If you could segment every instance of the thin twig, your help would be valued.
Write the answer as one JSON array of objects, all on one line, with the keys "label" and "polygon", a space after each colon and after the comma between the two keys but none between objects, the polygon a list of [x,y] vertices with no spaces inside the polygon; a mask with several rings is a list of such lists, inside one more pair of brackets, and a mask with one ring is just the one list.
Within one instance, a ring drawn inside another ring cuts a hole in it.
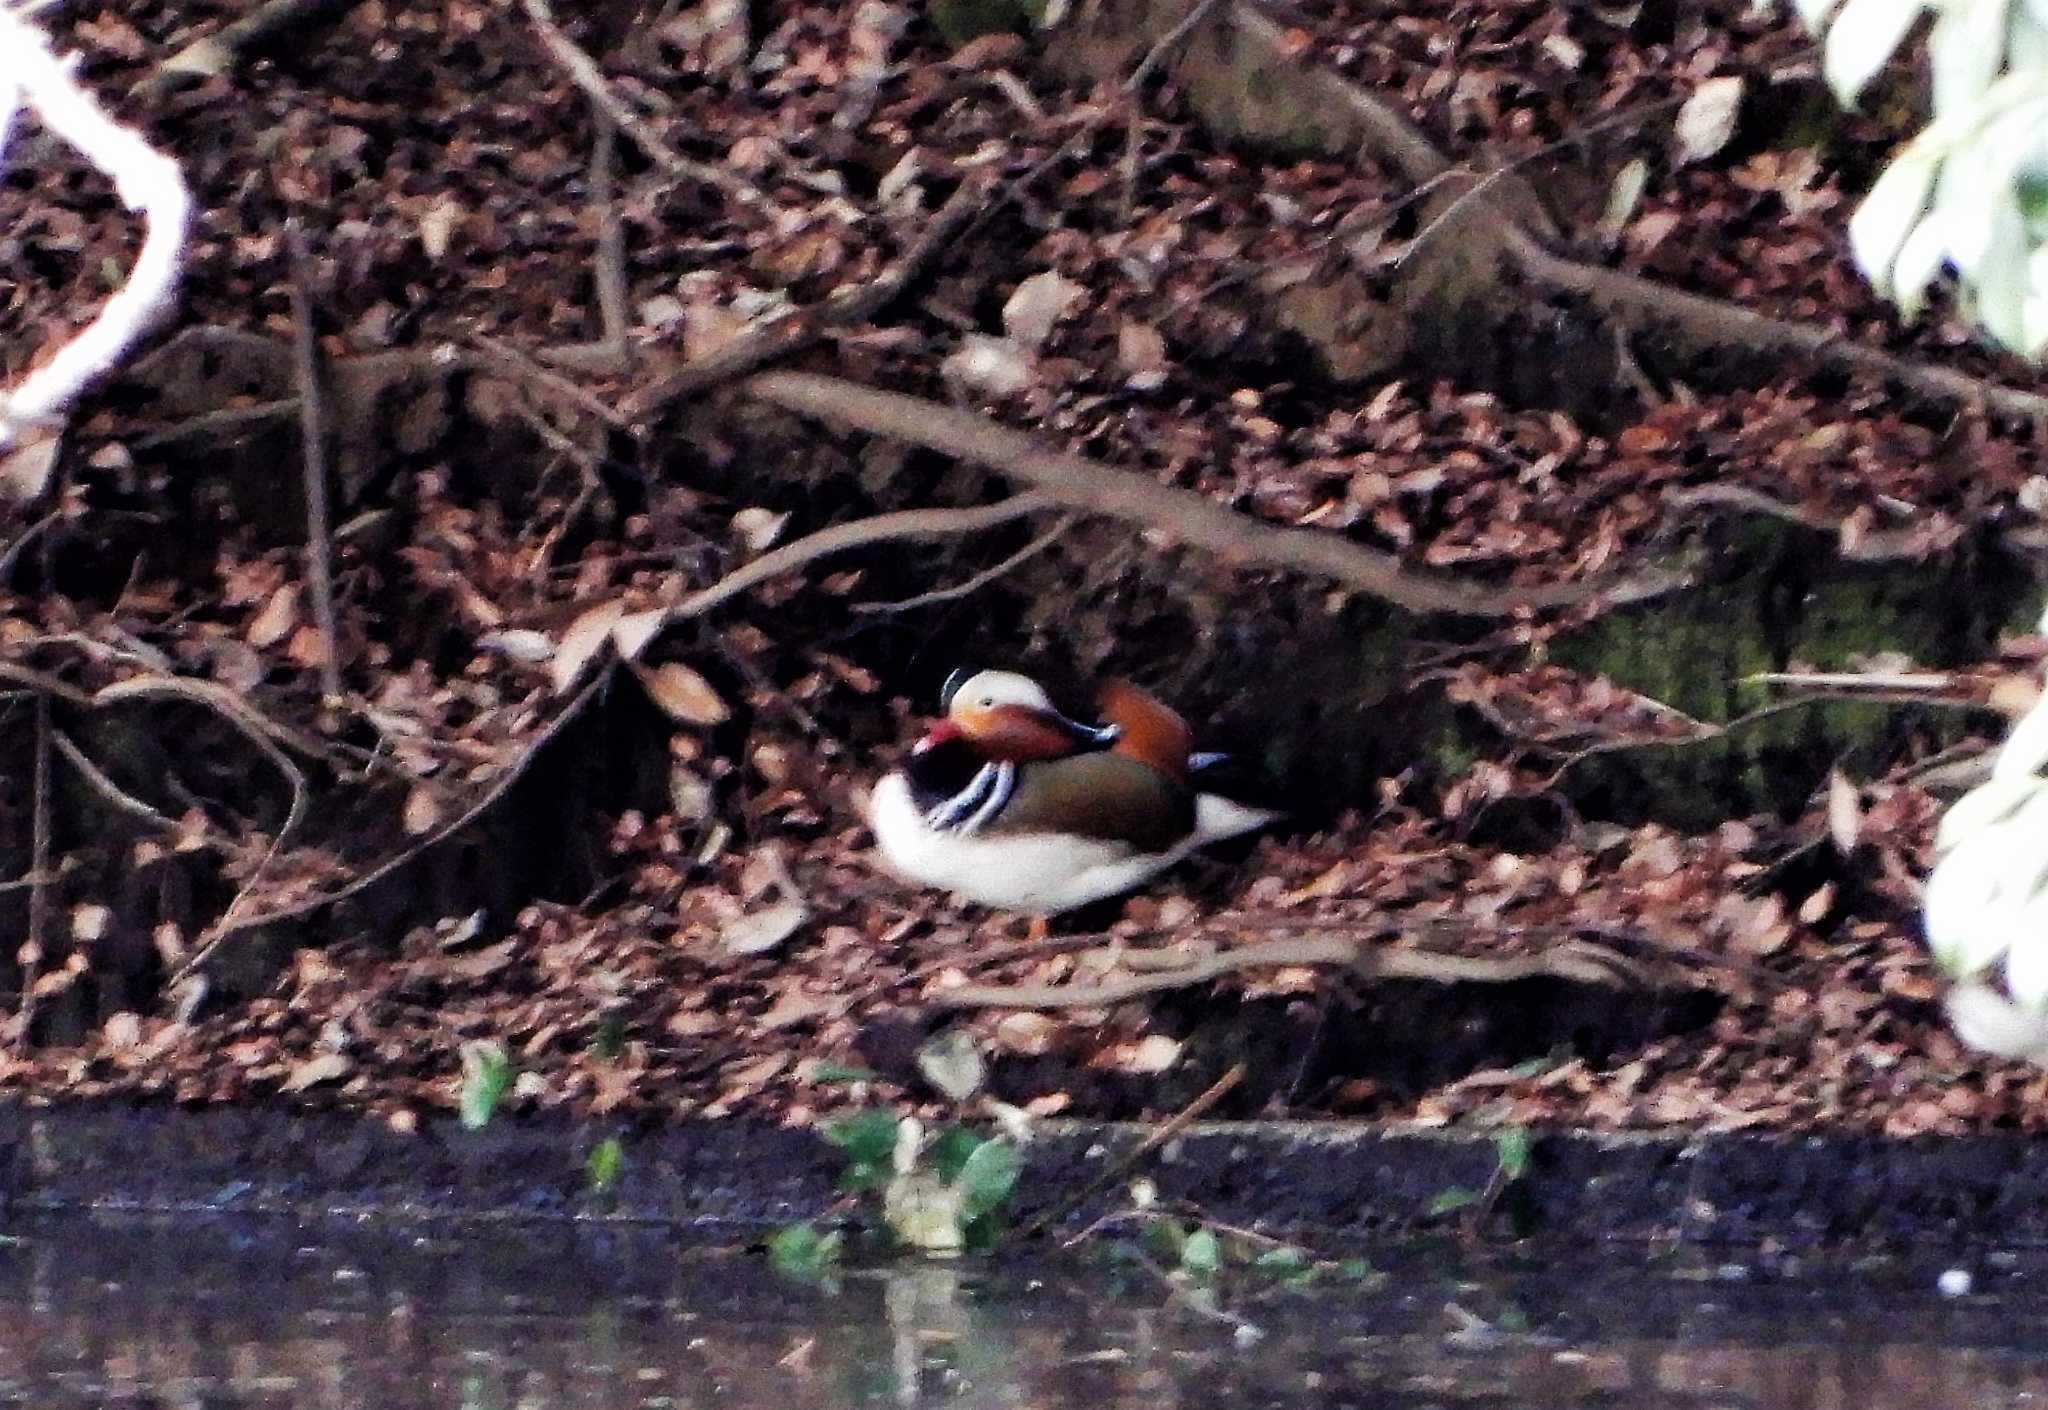
[{"label": "thin twig", "polygon": [[0,660],[0,680],[12,681],[36,692],[78,707],[90,707],[93,703],[93,695],[47,673],[12,662]]},{"label": "thin twig", "polygon": [[287,220],[284,231],[294,329],[293,345],[295,377],[298,388],[307,525],[307,564],[317,626],[323,638],[321,669],[323,692],[329,701],[341,698],[340,641],[335,608],[325,446],[326,416],[303,234],[295,220]]},{"label": "thin twig", "polygon": [[83,703],[94,708],[137,698],[182,698],[229,717],[245,734],[264,738],[340,769],[352,768],[355,762],[316,738],[301,733],[262,714],[249,702],[248,698],[215,683],[184,676],[142,675],[111,684],[84,698]]},{"label": "thin twig", "polygon": [[225,916],[209,928],[212,937],[182,962],[166,983],[175,982],[206,961],[219,947],[241,931],[303,917],[358,894],[390,876],[429,849],[471,825],[502,798],[525,774],[533,759],[576,718],[611,677],[611,666],[607,663],[524,747],[517,758],[493,776],[482,794],[462,813],[390,858],[335,889],[227,923]]},{"label": "thin twig", "polygon": [[174,832],[178,830],[178,823],[144,801],[127,792],[97,766],[71,738],[60,730],[53,733],[53,745],[78,772],[88,785],[120,813],[163,831]]},{"label": "thin twig", "polygon": [[1513,158],[1482,175],[1460,166],[1431,180],[1413,194],[1376,215],[1392,214],[1426,189],[1440,183],[1443,175],[1468,174],[1477,178],[1444,206],[1409,242],[1395,264],[1405,264],[1469,204],[1476,201],[1523,166],[1613,127],[1638,125],[1646,119],[1680,107],[1686,101],[1685,95],[1642,104],[1574,128],[1566,135]]},{"label": "thin twig", "polygon": [[1075,524],[1075,515],[1061,517],[1052,527],[1015,552],[957,584],[892,601],[858,603],[851,609],[857,614],[898,613],[959,599],[970,595],[1007,574],[1057,542]]},{"label": "thin twig", "polygon": [[519,349],[489,335],[478,333],[470,336],[471,345],[495,365],[492,370],[513,377],[532,388],[544,391],[598,418],[609,426],[624,430],[628,424],[627,418],[576,382],[548,369]]},{"label": "thin twig", "polygon": [[547,0],[521,0],[525,11],[553,59],[602,115],[628,135],[648,156],[671,173],[713,187],[743,205],[769,215],[779,214],[779,208],[766,195],[728,169],[685,157],[669,146],[646,120],[613,91],[595,60],[570,38],[555,19]]},{"label": "thin twig", "polygon": [[50,874],[51,820],[50,756],[53,731],[50,698],[46,693],[36,698],[33,768],[31,874],[36,880],[28,897],[27,936],[19,951],[20,989],[15,1040],[18,1047],[28,1046],[37,980],[44,955],[50,900],[47,883]]},{"label": "thin twig", "polygon": [[1615,603],[1640,601],[1684,587],[1691,579],[1683,572],[1654,570],[1585,582],[1496,588],[1446,575],[1412,570],[1395,557],[1326,531],[1276,525],[1232,510],[1196,493],[1055,448],[978,413],[817,374],[768,372],[748,379],[743,391],[756,399],[954,456],[1027,482],[1052,499],[1076,509],[1155,529],[1242,566],[1265,565],[1325,578],[1415,612],[1498,618],[1601,601]]},{"label": "thin twig", "polygon": [[1135,94],[1140,90],[1160,64],[1210,16],[1220,0],[1199,0],[1196,4],[1152,46],[1124,83],[1126,91]]},{"label": "thin twig", "polygon": [[673,365],[624,401],[627,419],[638,422],[672,401],[735,379],[819,341],[830,328],[867,322],[897,298],[909,284],[953,244],[968,220],[987,207],[995,181],[993,172],[983,167],[970,173],[937,212],[921,223],[915,237],[879,275],[862,285],[838,291],[817,305],[795,310],[748,330],[708,355]]},{"label": "thin twig", "polygon": [[1150,1131],[1130,1152],[1107,1166],[1092,1180],[1037,1216],[1019,1231],[1019,1237],[1028,1237],[1062,1217],[1112,1182],[1123,1177],[1146,1156],[1175,1138],[1212,1108],[1244,1079],[1248,1068],[1240,1061],[1226,1071],[1221,1077],[1180,1111]]},{"label": "thin twig", "polygon": [[765,553],[667,610],[663,627],[697,616],[755,586],[825,556],[874,543],[975,532],[1047,509],[1051,502],[1043,495],[1025,493],[989,505],[959,509],[940,508],[899,511],[866,517],[812,533]]},{"label": "thin twig", "polygon": [[623,231],[614,189],[614,168],[618,129],[607,115],[599,113],[591,168],[591,199],[598,217],[598,233],[592,271],[604,341],[626,352],[631,349],[628,340],[631,324]]},{"label": "thin twig", "polygon": [[1144,125],[1140,94],[1144,84],[1169,53],[1188,37],[1213,11],[1219,0],[1197,0],[1188,13],[1152,46],[1126,80],[1124,87],[1128,116],[1125,126],[1125,144],[1122,162],[1122,191],[1119,208],[1120,218],[1127,225],[1133,220],[1136,208]]},{"label": "thin twig", "polygon": [[34,542],[62,517],[61,511],[52,511],[25,528],[4,550],[0,550],[0,584],[4,582],[11,574],[22,552]]}]

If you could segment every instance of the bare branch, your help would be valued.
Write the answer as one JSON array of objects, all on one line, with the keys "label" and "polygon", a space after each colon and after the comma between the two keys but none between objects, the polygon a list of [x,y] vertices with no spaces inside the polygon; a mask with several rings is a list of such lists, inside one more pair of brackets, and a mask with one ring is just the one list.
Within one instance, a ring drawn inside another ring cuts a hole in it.
[{"label": "bare branch", "polygon": [[971,595],[1010,572],[1057,542],[1074,524],[1076,516],[1066,515],[1061,517],[1052,527],[1015,552],[957,584],[893,601],[858,603],[851,609],[858,614],[898,613],[958,599]]},{"label": "bare branch", "polygon": [[51,837],[50,759],[53,730],[48,695],[36,699],[33,766],[32,829],[30,876],[36,879],[30,890],[26,938],[18,953],[20,989],[15,1040],[18,1047],[28,1045],[36,985],[44,955],[48,922]]},{"label": "bare branch", "polygon": [[615,194],[614,169],[617,141],[617,126],[600,112],[591,165],[591,199],[596,209],[599,226],[592,271],[604,342],[630,353],[628,338],[631,323],[623,230]]},{"label": "bare branch", "polygon": [[1200,495],[1046,445],[980,414],[815,374],[766,373],[745,382],[746,394],[782,407],[943,452],[1027,482],[1059,504],[1165,532],[1183,542],[1212,551],[1233,564],[1274,566],[1332,580],[1410,610],[1495,619],[1597,601],[1637,601],[1679,588],[1688,581],[1682,574],[1654,572],[1589,582],[1499,589],[1409,569],[1393,556],[1326,532],[1273,525],[1230,510]]},{"label": "bare branch", "polygon": [[674,151],[641,115],[614,93],[594,59],[571,40],[553,16],[548,0],[522,0],[522,5],[552,57],[600,113],[628,135],[652,159],[673,174],[713,187],[745,206],[772,215],[778,213],[774,202],[734,173],[716,165],[687,158]]},{"label": "bare branch", "polygon": [[1469,982],[1497,983],[1542,976],[1609,985],[1640,982],[1639,972],[1627,959],[1603,947],[1579,941],[1527,956],[1468,956],[1410,948],[1370,946],[1371,935],[1322,935],[1244,945],[1192,958],[1179,967],[1086,985],[962,985],[934,990],[929,1001],[943,1008],[1061,1009],[1106,1007],[1155,993],[1190,987],[1250,969],[1292,966],[1343,966],[1371,979],[1418,979],[1446,983]]},{"label": "bare branch", "polygon": [[294,366],[299,395],[304,491],[307,519],[307,564],[316,620],[323,639],[321,674],[324,694],[331,700],[341,698],[340,643],[334,599],[331,535],[325,449],[325,410],[303,236],[295,221],[287,221],[285,231],[290,297],[294,326]]},{"label": "bare branch", "polygon": [[162,831],[177,831],[178,823],[147,803],[124,790],[95,764],[69,736],[56,730],[51,738],[55,748],[78,772],[88,785],[120,813]]},{"label": "bare branch", "polygon": [[989,505],[962,509],[939,508],[911,510],[875,515],[818,531],[767,552],[668,609],[663,628],[698,615],[751,588],[822,557],[879,542],[974,532],[1051,508],[1051,499],[1037,494],[1021,494]]}]

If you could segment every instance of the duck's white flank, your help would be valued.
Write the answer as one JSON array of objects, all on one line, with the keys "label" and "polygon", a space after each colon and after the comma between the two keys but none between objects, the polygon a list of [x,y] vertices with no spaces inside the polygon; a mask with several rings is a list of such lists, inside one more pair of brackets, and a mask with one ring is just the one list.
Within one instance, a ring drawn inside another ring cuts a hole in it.
[{"label": "duck's white flank", "polygon": [[1213,794],[1197,795],[1195,831],[1164,853],[1141,853],[1129,844],[1052,832],[986,835],[960,830],[936,831],[913,801],[908,780],[893,772],[879,781],[869,800],[869,822],[885,864],[903,879],[952,892],[963,899],[997,908],[1050,915],[1127,891],[1207,844],[1265,826],[1280,814],[1248,807]]}]

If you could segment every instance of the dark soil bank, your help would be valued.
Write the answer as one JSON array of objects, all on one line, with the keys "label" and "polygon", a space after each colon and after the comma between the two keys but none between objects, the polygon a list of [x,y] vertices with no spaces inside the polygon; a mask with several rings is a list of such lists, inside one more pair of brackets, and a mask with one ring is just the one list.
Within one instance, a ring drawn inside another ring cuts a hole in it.
[{"label": "dark soil bank", "polygon": [[[258,1111],[179,1112],[75,1107],[0,1113],[0,1161],[8,1203],[22,1210],[88,1206],[311,1214],[357,1212],[392,1217],[618,1217],[747,1236],[765,1226],[809,1217],[831,1205],[843,1157],[813,1134],[735,1120],[625,1133],[620,1179],[602,1200],[586,1193],[585,1156],[603,1130],[554,1122],[499,1122],[475,1132],[437,1121],[408,1136],[367,1120]],[[2048,1147],[2007,1137],[1924,1140],[1726,1134],[1696,1139],[1560,1134],[1538,1138],[1529,1171],[1495,1207],[1502,1230],[1713,1243],[1841,1244],[1940,1243],[2016,1248],[2048,1244]],[[1452,1187],[1483,1187],[1496,1159],[1490,1140],[1455,1134],[1371,1130],[1338,1124],[1200,1124],[1129,1169],[1151,1177],[1165,1200],[1187,1199],[1221,1222],[1334,1238],[1409,1231],[1427,1224],[1430,1199]],[[1139,1127],[1055,1122],[1030,1146],[1013,1213],[1020,1224],[1071,1198],[1123,1159],[1145,1132]],[[1069,1214],[1076,1222],[1115,1206],[1125,1180],[1113,1179]]]}]

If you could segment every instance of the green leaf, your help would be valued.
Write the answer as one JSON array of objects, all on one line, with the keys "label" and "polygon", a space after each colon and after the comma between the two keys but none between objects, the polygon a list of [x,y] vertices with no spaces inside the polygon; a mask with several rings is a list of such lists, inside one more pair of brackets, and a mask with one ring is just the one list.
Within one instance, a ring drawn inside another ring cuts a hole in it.
[{"label": "green leaf", "polygon": [[1532,1147],[1532,1138],[1528,1128],[1520,1126],[1508,1126],[1496,1132],[1493,1137],[1497,1164],[1502,1175],[1509,1180],[1520,1179],[1528,1170]]},{"label": "green leaf", "polygon": [[872,1109],[832,1119],[823,1126],[822,1135],[827,1142],[844,1150],[850,1160],[860,1163],[889,1163],[893,1158],[899,1118],[886,1110]]},{"label": "green leaf", "polygon": [[837,1232],[823,1232],[814,1224],[807,1221],[781,1228],[767,1240],[767,1247],[771,1265],[778,1273],[799,1281],[814,1283],[821,1282],[836,1264],[841,1250],[842,1236]]},{"label": "green leaf", "polygon": [[881,1080],[879,1074],[867,1069],[833,1062],[821,1062],[811,1070],[809,1080],[815,1085],[848,1084]]},{"label": "green leaf", "polygon": [[1222,1254],[1220,1244],[1214,1232],[1201,1227],[1188,1235],[1181,1249],[1180,1266],[1182,1270],[1198,1278],[1212,1277],[1220,1267]]},{"label": "green leaf", "polygon": [[1143,1241],[1155,1253],[1176,1264],[1180,1261],[1188,1235],[1186,1228],[1177,1220],[1169,1218],[1158,1218],[1151,1221],[1144,1230]]},{"label": "green leaf", "polygon": [[961,1191],[963,1223],[971,1223],[1002,1207],[1011,1195],[1023,1165],[1021,1153],[1007,1142],[991,1140],[980,1144],[969,1154],[953,1182]]},{"label": "green leaf", "polygon": [[610,1193],[615,1186],[623,1164],[623,1149],[621,1141],[616,1137],[607,1137],[591,1150],[586,1163],[588,1186],[592,1194],[601,1196]]},{"label": "green leaf", "polygon": [[894,1152],[899,1120],[893,1113],[877,1108],[833,1119],[825,1124],[821,1133],[827,1142],[844,1150],[848,1157],[848,1164],[839,1181],[840,1189],[855,1192],[883,1188],[894,1175]]},{"label": "green leaf", "polygon": [[1373,1268],[1369,1261],[1363,1258],[1354,1257],[1341,1260],[1334,1266],[1338,1276],[1354,1281],[1362,1281],[1373,1276]]},{"label": "green leaf", "polygon": [[1477,1203],[1480,1197],[1477,1191],[1462,1186],[1452,1186],[1446,1188],[1433,1197],[1426,1208],[1426,1216],[1434,1218],[1464,1209]]},{"label": "green leaf", "polygon": [[459,1113],[462,1126],[472,1130],[480,1129],[488,1124],[513,1080],[513,1067],[502,1046],[496,1042],[480,1041],[465,1044],[462,1049],[463,1079],[459,1101]]},{"label": "green leaf", "polygon": [[623,1052],[625,1043],[625,1027],[622,1021],[615,1017],[607,1017],[597,1024],[592,1041],[593,1051],[598,1058],[608,1062],[617,1060]]},{"label": "green leaf", "polygon": [[1306,1288],[1328,1271],[1328,1266],[1312,1261],[1304,1250],[1291,1247],[1271,1248],[1260,1254],[1253,1262],[1254,1269],[1291,1288]]},{"label": "green leaf", "polygon": [[1009,1230],[1007,1221],[999,1210],[965,1222],[962,1229],[963,1247],[967,1253],[982,1254],[991,1252],[998,1247]]},{"label": "green leaf", "polygon": [[1254,1261],[1253,1267],[1259,1271],[1278,1276],[1292,1275],[1309,1267],[1309,1261],[1304,1251],[1291,1247],[1273,1248],[1261,1253]]},{"label": "green leaf", "polygon": [[965,1128],[953,1127],[945,1130],[935,1137],[927,1153],[934,1173],[944,1182],[955,1183],[968,1161],[978,1149],[987,1143],[987,1139]]}]

